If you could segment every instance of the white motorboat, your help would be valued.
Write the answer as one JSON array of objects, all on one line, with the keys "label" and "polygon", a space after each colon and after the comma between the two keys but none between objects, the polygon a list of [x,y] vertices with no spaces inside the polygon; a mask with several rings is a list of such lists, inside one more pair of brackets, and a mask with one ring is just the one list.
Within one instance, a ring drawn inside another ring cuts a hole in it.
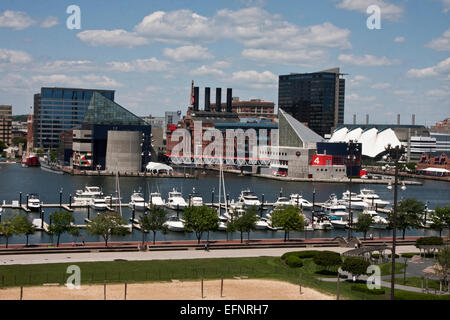
[{"label": "white motorboat", "polygon": [[256,194],[248,189],[241,191],[241,193],[239,197],[239,202],[245,206],[251,207],[252,206],[261,206],[261,203]]},{"label": "white motorboat", "polygon": [[146,209],[148,205],[145,201],[145,200],[142,193],[140,192],[133,192],[133,193],[131,196],[131,200],[129,204],[130,207],[136,209],[134,210],[139,210],[141,211]]},{"label": "white motorboat", "polygon": [[100,196],[99,196],[91,198],[89,205],[92,209],[99,211],[103,211],[107,209],[107,206],[105,198]]},{"label": "white motorboat", "polygon": [[41,205],[39,198],[40,197],[36,194],[30,194],[28,198],[28,202],[27,205],[29,209],[33,211],[37,211],[40,209]]},{"label": "white motorboat", "polygon": [[333,228],[338,229],[343,229],[348,228],[348,221],[346,220],[341,216],[340,217],[336,216],[331,216],[330,219],[330,223],[332,224]]},{"label": "white motorboat", "polygon": [[202,196],[197,193],[196,192],[194,187],[191,195],[190,196],[189,201],[189,205],[192,206],[196,207],[197,206],[203,206],[203,200]]},{"label": "white motorboat", "polygon": [[272,223],[272,220],[269,218],[262,217],[261,219],[260,217],[260,221],[262,221],[266,223],[267,223],[267,229],[274,231],[281,230],[283,229],[279,227],[274,227]]},{"label": "white motorboat", "polygon": [[168,201],[166,205],[171,209],[176,210],[184,210],[188,205],[180,192],[176,191],[175,188],[168,194]]},{"label": "white motorboat", "polygon": [[168,219],[163,225],[167,227],[168,230],[175,232],[184,232],[184,221],[176,216],[172,216],[168,218]]},{"label": "white motorboat", "polygon": [[371,227],[375,229],[387,229],[389,225],[389,221],[385,218],[377,215],[378,216],[373,216],[373,221],[374,221]]},{"label": "white motorboat", "polygon": [[336,195],[335,194],[331,194],[329,197],[329,199],[321,206],[326,214],[331,215],[336,215],[337,212],[345,212],[346,210],[346,206],[342,204],[339,204],[339,202]]},{"label": "white motorboat", "polygon": [[[390,204],[390,203],[391,202],[382,200],[374,191],[375,190],[367,189],[361,189],[360,192],[359,196],[361,199],[372,207],[383,208]],[[352,200],[353,202],[353,197]]]},{"label": "white motorboat", "polygon": [[369,204],[367,203],[360,197],[355,193],[350,193],[347,189],[347,191],[343,193],[343,198],[338,203],[342,204],[348,208],[351,206],[352,211],[353,210],[363,210],[368,208]]},{"label": "white motorboat", "polygon": [[152,206],[165,206],[165,203],[163,199],[162,198],[161,194],[158,192],[152,192],[154,193],[150,193],[149,200],[149,205]]},{"label": "white motorboat", "polygon": [[269,224],[266,218],[258,218],[258,219],[255,224],[255,229],[260,230],[266,230],[269,226]]},{"label": "white motorboat", "polygon": [[436,211],[426,208],[424,213],[420,215],[419,214],[420,220],[419,225],[423,228],[431,228],[431,226],[435,223],[430,219],[431,215]]},{"label": "white motorboat", "polygon": [[314,229],[315,230],[329,230],[333,229],[333,226],[328,218],[324,217],[318,217],[314,216],[314,220],[312,225]]},{"label": "white motorboat", "polygon": [[218,216],[219,220],[218,230],[221,231],[225,231],[227,230],[227,226],[228,218],[222,215],[220,215]]},{"label": "white motorboat", "polygon": [[103,196],[103,193],[99,187],[95,186],[85,186],[84,190],[77,190],[75,195],[73,199],[75,205],[89,205],[91,201],[92,198],[96,197]]},{"label": "white motorboat", "polygon": [[313,206],[313,204],[308,201],[298,194],[291,194],[290,197],[290,204],[293,205],[298,206],[304,209],[311,209]]},{"label": "white motorboat", "polygon": [[276,202],[274,203],[273,207],[275,208],[281,206],[287,206],[291,205],[291,204],[290,200],[286,197],[281,197],[283,196],[279,197],[278,197]]}]

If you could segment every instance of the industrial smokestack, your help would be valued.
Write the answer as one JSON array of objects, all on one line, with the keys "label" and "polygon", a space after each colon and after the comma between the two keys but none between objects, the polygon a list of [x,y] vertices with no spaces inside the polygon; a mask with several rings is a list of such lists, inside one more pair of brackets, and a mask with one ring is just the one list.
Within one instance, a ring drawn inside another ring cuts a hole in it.
[{"label": "industrial smokestack", "polygon": [[226,108],[226,112],[230,112],[231,114],[232,110],[232,90],[231,88],[227,88],[227,97]]},{"label": "industrial smokestack", "polygon": [[199,87],[194,87],[194,108],[193,106],[194,111],[198,111],[199,109]]},{"label": "industrial smokestack", "polygon": [[398,114],[397,117],[397,125],[400,125],[400,114]]},{"label": "industrial smokestack", "polygon": [[353,125],[356,125],[356,114],[354,114],[353,117]]},{"label": "industrial smokestack", "polygon": [[366,125],[369,125],[369,114],[366,114]]},{"label": "industrial smokestack", "polygon": [[412,114],[412,125],[415,125],[415,114]]},{"label": "industrial smokestack", "polygon": [[221,88],[216,88],[216,110],[217,112],[221,112]]},{"label": "industrial smokestack", "polygon": [[207,87],[205,89],[205,101],[204,110],[206,111],[210,111],[210,89],[211,88]]}]

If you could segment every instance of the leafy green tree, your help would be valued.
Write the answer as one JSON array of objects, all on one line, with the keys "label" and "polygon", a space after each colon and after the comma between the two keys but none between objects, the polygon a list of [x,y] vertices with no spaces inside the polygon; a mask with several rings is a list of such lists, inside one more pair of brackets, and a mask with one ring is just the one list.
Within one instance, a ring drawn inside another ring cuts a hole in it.
[{"label": "leafy green tree", "polygon": [[51,150],[50,153],[50,160],[51,162],[55,162],[58,158],[58,150]]},{"label": "leafy green tree", "polygon": [[18,146],[21,142],[26,148],[27,140],[25,138],[21,137],[14,137],[12,140],[12,143],[14,146]]},{"label": "leafy green tree", "polygon": [[58,248],[60,240],[60,236],[64,233],[68,232],[73,228],[71,225],[75,220],[72,213],[67,211],[56,211],[50,215],[51,223],[49,227],[50,232],[57,236],[57,243],[56,245]]},{"label": "leafy green tree", "polygon": [[[397,206],[397,228],[402,230],[402,238],[405,239],[406,230],[420,227],[421,217],[425,210],[425,206],[424,203],[413,198],[409,198],[401,201]],[[393,216],[392,211],[389,217],[389,221],[392,228],[393,225]]]},{"label": "leafy green tree", "polygon": [[142,238],[142,243],[144,246],[145,240],[145,234],[151,231],[153,232],[153,244],[155,244],[156,236],[156,232],[160,230],[163,234],[167,233],[167,228],[164,223],[167,221],[167,214],[165,210],[161,208],[157,207],[152,207],[149,214],[141,215],[139,219],[138,219],[143,237]]},{"label": "leafy green tree", "polygon": [[36,232],[36,228],[32,222],[28,220],[27,216],[23,214],[19,214],[13,220],[17,230],[18,235],[19,234],[24,234],[26,237],[26,246],[30,245],[29,244],[29,236],[35,233]]},{"label": "leafy green tree", "polygon": [[18,233],[17,226],[13,218],[5,218],[0,224],[0,234],[4,236],[6,241],[6,248],[8,248],[9,238],[15,234],[17,234]]},{"label": "leafy green tree", "polygon": [[232,231],[240,232],[241,243],[243,243],[243,234],[245,231],[248,235],[248,242],[250,238],[250,231],[255,230],[255,226],[258,219],[258,210],[256,206],[252,206],[245,211],[245,213],[239,216],[237,211],[233,212],[233,220],[227,224]]},{"label": "leafy green tree", "polygon": [[430,219],[432,222],[431,228],[438,231],[440,236],[442,235],[442,232],[446,227],[449,231],[449,238],[450,236],[450,207],[448,204],[447,206],[440,208],[442,207],[436,207],[434,211],[430,216]]},{"label": "leafy green tree", "polygon": [[123,226],[126,224],[125,218],[116,213],[101,213],[87,224],[87,233],[91,235],[95,235],[100,236],[104,239],[106,248],[108,246],[108,242],[111,237],[115,235],[119,236],[123,236],[127,234],[127,228]]},{"label": "leafy green tree", "polygon": [[440,268],[436,268],[437,273],[440,275],[444,283],[444,286],[448,286],[449,282],[450,270],[450,247],[446,246],[448,247],[443,248],[440,252],[436,258]]},{"label": "leafy green tree", "polygon": [[80,238],[81,234],[81,233],[79,228],[73,227],[67,232],[74,238],[74,242],[76,243],[79,236]]},{"label": "leafy green tree", "polygon": [[1,154],[4,150],[5,148],[6,150],[7,146],[5,142],[0,140],[0,152]]},{"label": "leafy green tree", "polygon": [[206,206],[196,207],[191,206],[185,209],[183,216],[183,218],[185,221],[185,230],[189,232],[195,232],[199,245],[203,233],[208,232],[213,230],[217,230],[219,223],[219,219],[217,215],[215,210]]},{"label": "leafy green tree", "polygon": [[304,229],[305,221],[304,217],[301,211],[301,209],[296,206],[288,205],[290,206],[283,206],[276,208],[272,214],[272,224],[274,227],[281,228],[285,231],[284,236],[284,241],[286,242],[289,235],[290,231],[301,231]]},{"label": "leafy green tree", "polygon": [[341,267],[342,270],[350,273],[357,278],[358,276],[363,275],[367,273],[367,269],[370,265],[370,263],[358,257],[346,257]]},{"label": "leafy green tree", "polygon": [[364,236],[364,240],[366,240],[366,236],[368,231],[370,230],[371,226],[374,222],[374,221],[373,217],[369,214],[361,214],[358,216],[358,220],[356,224],[355,225],[356,231],[361,232],[362,232]]}]

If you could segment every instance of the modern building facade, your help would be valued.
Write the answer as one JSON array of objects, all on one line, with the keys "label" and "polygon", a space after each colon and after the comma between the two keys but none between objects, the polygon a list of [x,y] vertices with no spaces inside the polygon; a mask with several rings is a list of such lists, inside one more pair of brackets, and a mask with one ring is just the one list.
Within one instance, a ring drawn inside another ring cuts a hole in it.
[{"label": "modern building facade", "polygon": [[46,150],[58,149],[60,136],[63,132],[74,129],[82,125],[85,114],[94,92],[97,92],[109,99],[114,101],[115,90],[78,89],[75,88],[43,87],[40,93],[34,95],[34,147]]},{"label": "modern building facade", "polygon": [[278,103],[279,107],[299,121],[306,125],[315,132],[323,137],[325,134],[329,134],[340,124],[344,124],[345,94],[345,80],[338,68],[313,73],[292,73],[289,75],[279,75],[279,98]]},{"label": "modern building facade", "polygon": [[12,106],[10,105],[0,105],[0,141],[2,141],[6,144],[10,145],[12,140]]}]

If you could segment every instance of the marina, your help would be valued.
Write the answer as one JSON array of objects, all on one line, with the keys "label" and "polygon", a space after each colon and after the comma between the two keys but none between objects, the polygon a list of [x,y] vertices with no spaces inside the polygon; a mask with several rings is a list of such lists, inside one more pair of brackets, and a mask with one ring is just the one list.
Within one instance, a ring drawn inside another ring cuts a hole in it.
[{"label": "marina", "polygon": [[[106,211],[111,212],[122,209],[122,215],[129,223],[130,233],[123,237],[115,237],[113,241],[139,241],[142,237],[137,219],[144,211],[130,205],[132,195],[139,192],[147,205],[150,203],[162,205],[171,216],[182,218],[182,206],[167,207],[169,193],[175,192],[189,206],[189,194],[195,194],[196,202],[201,200],[204,205],[219,209],[219,201],[222,213],[219,231],[211,232],[210,240],[238,239],[239,235],[224,232],[226,224],[226,209],[238,207],[239,197],[243,191],[251,191],[250,197],[257,196],[252,201],[257,204],[261,218],[258,222],[259,229],[251,232],[251,239],[279,239],[283,237],[283,231],[268,227],[271,210],[278,205],[297,203],[297,198],[306,203],[314,203],[315,221],[317,228],[306,227],[306,231],[292,233],[290,238],[333,238],[347,235],[344,215],[340,223],[339,210],[343,205],[336,201],[336,210],[328,215],[339,217],[325,222],[319,220],[329,203],[330,195],[335,194],[338,202],[349,188],[349,184],[314,183],[271,181],[259,178],[225,173],[225,183],[228,202],[225,204],[224,196],[219,200],[219,172],[209,171],[199,179],[181,179],[141,177],[120,177],[121,200],[117,202],[115,177],[85,177],[66,175],[58,175],[35,168],[22,169],[18,164],[1,165],[0,176],[1,181],[15,181],[12,185],[0,184],[0,199],[2,206],[2,217],[6,217],[10,214],[26,213],[30,220],[41,218],[39,211],[31,211],[27,206],[27,196],[39,191],[39,198],[44,222],[40,228],[45,230],[44,225],[48,227],[50,214],[61,209],[73,212],[75,220],[74,225],[80,228],[86,241],[100,241],[98,237],[89,236],[85,232],[86,220],[101,212],[92,208],[88,202],[80,203],[75,199],[85,187],[94,186],[100,188],[96,192],[106,197]],[[430,210],[437,206],[446,206],[450,194],[446,182],[424,181],[422,185],[408,185],[404,191],[399,184],[399,200],[409,197],[429,200],[427,204]],[[379,198],[392,204],[393,200],[393,190],[389,190],[385,185],[352,183],[352,193],[360,194],[361,190],[372,190]],[[194,234],[177,229],[166,234],[157,233],[156,240],[161,241],[181,241],[194,239]],[[51,243],[50,236],[44,232],[38,232],[30,237],[30,243]],[[436,231],[426,228],[415,230],[407,230],[407,236],[433,235]],[[393,232],[374,225],[372,232],[375,236],[388,236]],[[390,205],[375,209],[379,217],[384,219],[390,210]],[[311,220],[312,209],[306,205],[303,209],[306,218]],[[62,242],[73,242],[73,236],[64,234],[60,237]],[[25,240],[20,237],[12,236],[9,243],[20,243]],[[20,192],[23,198],[20,204]]]}]

